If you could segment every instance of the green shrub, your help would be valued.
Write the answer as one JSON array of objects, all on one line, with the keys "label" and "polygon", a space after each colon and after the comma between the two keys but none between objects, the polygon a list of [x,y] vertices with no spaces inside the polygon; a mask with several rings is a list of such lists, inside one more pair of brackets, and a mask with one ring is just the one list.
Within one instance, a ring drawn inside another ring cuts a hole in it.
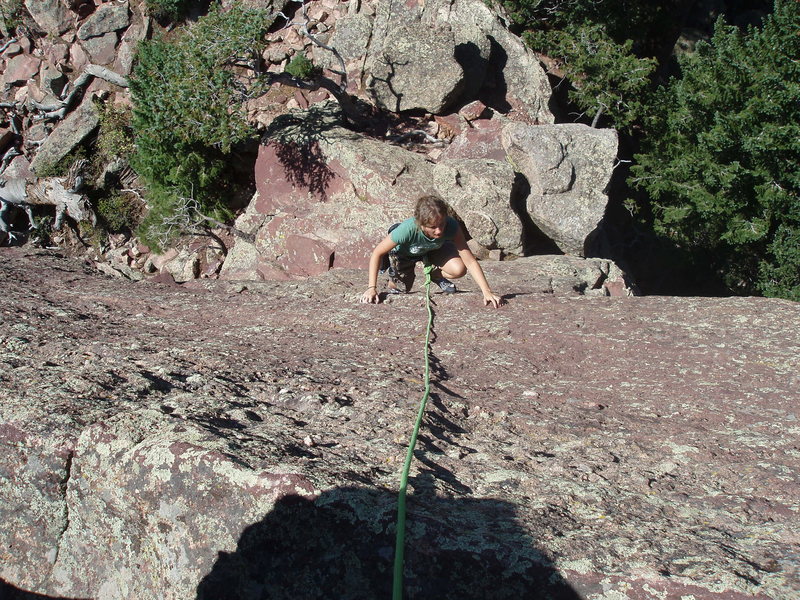
[{"label": "green shrub", "polygon": [[628,40],[621,44],[617,43],[607,34],[604,26],[587,24],[579,26],[569,26],[565,29],[546,32],[529,32],[524,36],[527,44],[538,51],[560,61],[564,74],[573,84],[574,89],[569,92],[570,99],[589,117],[597,117],[602,114],[609,118],[615,127],[622,129],[629,128],[642,117],[645,111],[647,94],[651,83],[651,76],[656,66],[656,59],[636,57],[632,51],[632,41]]},{"label": "green shrub", "polygon": [[234,145],[247,139],[254,134],[243,113],[242,104],[249,96],[233,70],[234,65],[259,56],[264,46],[266,33],[271,22],[266,11],[235,7],[224,13],[216,8],[170,41],[160,39],[144,42],[140,46],[130,83],[134,107],[132,124],[137,145],[130,162],[145,184],[150,211],[142,225],[151,239],[166,239],[153,231],[179,232],[172,226],[159,227],[157,222],[171,219],[187,199],[193,199],[204,214],[225,215],[226,190],[231,183],[227,178],[226,162]]},{"label": "green shrub", "polygon": [[304,54],[300,53],[293,58],[286,67],[285,71],[289,74],[299,79],[306,80],[312,79],[315,75],[319,73],[319,69],[313,65],[313,64]]},{"label": "green shrub", "polygon": [[177,21],[184,17],[192,0],[146,0],[145,3],[151,15],[157,19],[173,21]]},{"label": "green shrub", "polygon": [[107,163],[116,158],[128,158],[135,149],[133,130],[131,126],[132,114],[131,109],[126,106],[119,106],[110,104],[98,103],[99,121],[99,130],[96,145],[97,156],[92,158],[97,162]]}]

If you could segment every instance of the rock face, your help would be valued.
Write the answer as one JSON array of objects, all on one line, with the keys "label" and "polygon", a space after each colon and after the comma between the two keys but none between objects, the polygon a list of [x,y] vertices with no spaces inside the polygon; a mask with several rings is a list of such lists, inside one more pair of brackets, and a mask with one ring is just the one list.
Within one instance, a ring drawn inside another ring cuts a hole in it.
[{"label": "rock face", "polygon": [[[251,283],[211,282],[172,286],[99,277],[82,262],[6,248],[0,250],[3,302],[0,306],[0,404],[0,595],[5,598],[168,599],[387,598],[391,584],[396,492],[408,437],[422,396],[422,345],[426,312],[419,292],[370,306],[357,304],[365,273],[339,269],[303,281]],[[510,302],[499,310],[483,309],[476,286],[466,279],[455,296],[434,295],[433,385],[411,473],[405,571],[406,598],[492,598],[768,600],[800,594],[796,438],[800,304],[765,299],[617,298],[582,296],[570,281],[595,278],[604,265],[566,256],[484,263],[488,279]]]}]

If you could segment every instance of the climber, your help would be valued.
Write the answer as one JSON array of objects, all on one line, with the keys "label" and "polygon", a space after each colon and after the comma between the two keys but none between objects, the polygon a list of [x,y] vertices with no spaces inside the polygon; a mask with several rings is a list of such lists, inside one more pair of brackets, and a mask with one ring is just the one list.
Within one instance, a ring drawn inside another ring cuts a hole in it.
[{"label": "climber", "polygon": [[385,273],[390,277],[386,288],[389,294],[409,293],[415,279],[415,264],[421,260],[428,259],[435,267],[430,279],[446,294],[456,293],[456,285],[449,279],[458,279],[468,271],[482,291],[484,304],[499,307],[505,301],[491,290],[481,267],[468,247],[459,223],[448,214],[447,206],[443,200],[434,196],[422,196],[416,203],[414,216],[390,228],[389,233],[377,246],[372,253],[369,265],[369,285],[361,298],[361,303],[378,303],[377,281],[379,273]]}]

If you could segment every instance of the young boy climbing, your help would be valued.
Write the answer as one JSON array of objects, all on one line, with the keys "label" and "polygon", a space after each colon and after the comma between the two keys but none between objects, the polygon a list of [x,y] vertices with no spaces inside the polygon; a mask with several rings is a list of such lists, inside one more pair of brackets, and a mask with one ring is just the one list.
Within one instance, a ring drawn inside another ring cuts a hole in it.
[{"label": "young boy climbing", "polygon": [[491,290],[481,267],[468,247],[458,222],[447,214],[447,204],[436,196],[423,196],[416,203],[414,216],[393,227],[388,234],[377,246],[372,253],[369,265],[369,286],[360,299],[362,303],[377,303],[379,299],[377,288],[379,271],[389,273],[388,293],[408,293],[415,279],[415,264],[426,257],[436,268],[431,275],[432,283],[436,284],[444,293],[454,293],[457,287],[449,280],[460,278],[468,271],[482,291],[484,304],[498,307],[505,302]]}]

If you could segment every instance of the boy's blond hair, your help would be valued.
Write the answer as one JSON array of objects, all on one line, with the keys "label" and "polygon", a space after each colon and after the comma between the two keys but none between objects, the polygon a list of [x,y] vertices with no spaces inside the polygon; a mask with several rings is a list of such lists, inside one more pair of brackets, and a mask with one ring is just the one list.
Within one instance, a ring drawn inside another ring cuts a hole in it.
[{"label": "boy's blond hair", "polygon": [[441,217],[447,217],[448,213],[448,206],[442,199],[436,196],[428,195],[418,199],[415,207],[414,216],[417,226],[430,226],[437,222]]}]

